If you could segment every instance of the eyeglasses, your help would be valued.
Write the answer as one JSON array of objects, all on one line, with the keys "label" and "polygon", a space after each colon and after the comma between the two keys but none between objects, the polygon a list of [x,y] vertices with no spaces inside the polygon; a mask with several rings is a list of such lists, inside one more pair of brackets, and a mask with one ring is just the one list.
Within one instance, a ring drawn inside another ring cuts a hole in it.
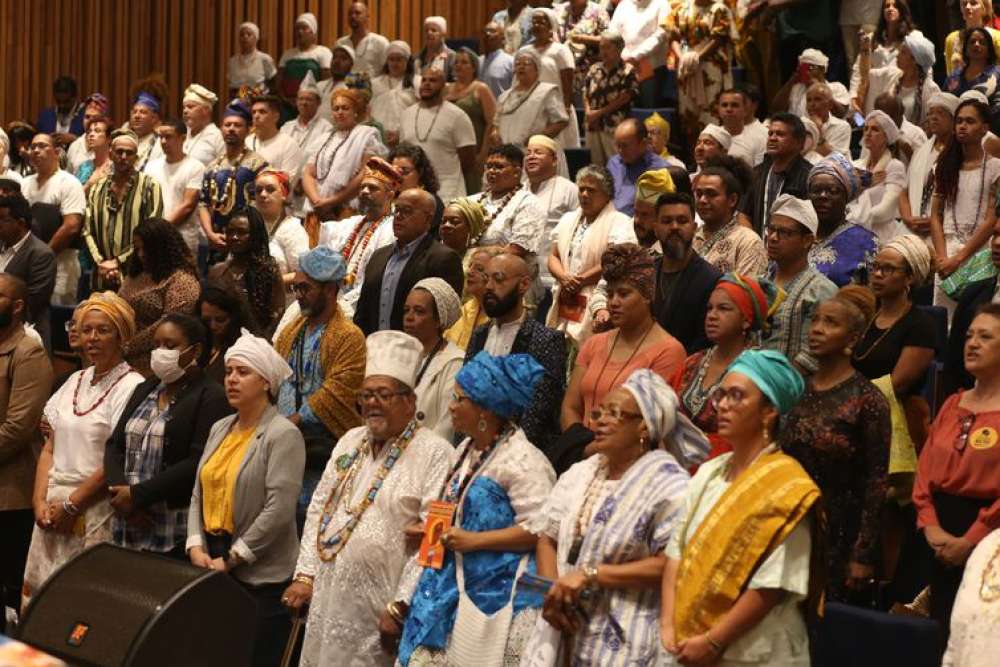
[{"label": "eyeglasses", "polygon": [[452,402],[460,403],[464,401],[472,401],[469,397],[465,395],[461,395],[456,392],[451,392],[451,398]]},{"label": "eyeglasses", "polygon": [[590,412],[591,423],[596,423],[607,417],[619,423],[627,419],[635,419],[642,418],[641,413],[624,410],[619,406],[613,405],[611,406],[594,408]]},{"label": "eyeglasses", "polygon": [[772,225],[766,228],[765,233],[765,238],[774,235],[780,240],[786,240],[802,234],[801,230],[776,227]]},{"label": "eyeglasses", "polygon": [[736,404],[743,402],[749,395],[742,388],[734,387],[727,389],[723,387],[718,387],[711,393],[711,401],[714,408],[718,410],[723,400],[728,399],[731,403]]},{"label": "eyeglasses", "polygon": [[892,276],[906,271],[905,267],[901,267],[877,262],[874,262],[871,266],[872,273],[880,273],[886,276]]},{"label": "eyeglasses", "polygon": [[373,391],[366,390],[358,392],[358,398],[359,402],[364,403],[374,400],[384,404],[390,402],[394,396],[404,396],[410,393],[407,391],[393,391],[385,389],[380,389]]},{"label": "eyeglasses", "polygon": [[962,419],[960,431],[956,438],[954,445],[955,449],[959,452],[964,452],[967,444],[972,427],[975,423],[976,415],[971,413]]}]

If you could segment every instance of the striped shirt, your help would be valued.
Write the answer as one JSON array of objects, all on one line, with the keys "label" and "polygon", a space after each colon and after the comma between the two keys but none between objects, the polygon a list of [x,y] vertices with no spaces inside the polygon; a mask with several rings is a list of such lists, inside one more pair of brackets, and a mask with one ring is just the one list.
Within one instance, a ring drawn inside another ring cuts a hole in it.
[{"label": "striped shirt", "polygon": [[[762,341],[762,348],[782,352],[791,361],[807,372],[814,372],[818,366],[808,347],[808,334],[812,318],[819,303],[834,296],[838,289],[835,284],[814,268],[808,267],[783,286],[787,296],[772,317],[772,328],[769,336]],[[773,263],[767,277],[774,280],[775,268]]]},{"label": "striped shirt", "polygon": [[131,254],[133,233],[138,224],[149,218],[162,216],[163,206],[160,184],[153,177],[143,173],[137,173],[133,184],[117,207],[113,207],[112,176],[100,180],[89,192],[83,230],[83,236],[95,264],[111,259],[117,259],[121,266]]}]

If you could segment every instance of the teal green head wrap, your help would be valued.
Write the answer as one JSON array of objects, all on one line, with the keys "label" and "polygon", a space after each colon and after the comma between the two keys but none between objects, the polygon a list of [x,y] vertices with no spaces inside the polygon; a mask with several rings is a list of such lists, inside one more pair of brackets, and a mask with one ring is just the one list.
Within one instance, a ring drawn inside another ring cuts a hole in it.
[{"label": "teal green head wrap", "polygon": [[787,413],[798,401],[804,391],[804,381],[801,375],[791,364],[785,355],[773,350],[748,350],[741,353],[732,363],[727,370],[727,374],[731,372],[738,372],[748,377],[770,401],[781,414]]}]

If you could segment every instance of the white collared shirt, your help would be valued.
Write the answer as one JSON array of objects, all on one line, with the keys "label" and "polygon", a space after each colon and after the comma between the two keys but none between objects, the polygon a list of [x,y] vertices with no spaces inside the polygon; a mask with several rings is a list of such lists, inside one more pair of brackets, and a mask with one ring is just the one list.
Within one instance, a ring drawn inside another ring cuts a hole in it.
[{"label": "white collared shirt", "polygon": [[32,233],[29,231],[15,244],[0,251],[0,271],[5,271],[9,263],[20,249],[26,243]]}]

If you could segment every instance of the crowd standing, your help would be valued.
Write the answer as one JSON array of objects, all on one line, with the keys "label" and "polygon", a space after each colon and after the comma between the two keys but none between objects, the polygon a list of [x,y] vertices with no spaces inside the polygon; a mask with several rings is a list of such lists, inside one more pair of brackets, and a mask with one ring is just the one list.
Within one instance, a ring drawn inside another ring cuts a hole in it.
[{"label": "crowd standing", "polygon": [[[89,546],[105,541],[226,573],[255,601],[254,664],[277,665],[288,643],[300,665],[804,665],[824,661],[816,640],[826,602],[934,620],[945,665],[992,665],[1000,622],[1000,251],[1000,21],[990,0],[958,1],[946,37],[924,8],[906,0],[569,0],[561,2],[510,0],[484,27],[476,49],[452,41],[447,16],[425,16],[418,45],[373,33],[367,3],[351,2],[346,36],[321,35],[315,14],[296,18],[293,47],[278,55],[258,50],[259,26],[242,22],[223,95],[190,81],[177,105],[156,73],[134,83],[129,109],[114,109],[100,91],[81,99],[76,80],[60,76],[36,122],[9,119],[0,133],[0,370],[0,585],[10,630],[51,574]],[[306,620],[302,638],[290,635],[296,615]]]}]

